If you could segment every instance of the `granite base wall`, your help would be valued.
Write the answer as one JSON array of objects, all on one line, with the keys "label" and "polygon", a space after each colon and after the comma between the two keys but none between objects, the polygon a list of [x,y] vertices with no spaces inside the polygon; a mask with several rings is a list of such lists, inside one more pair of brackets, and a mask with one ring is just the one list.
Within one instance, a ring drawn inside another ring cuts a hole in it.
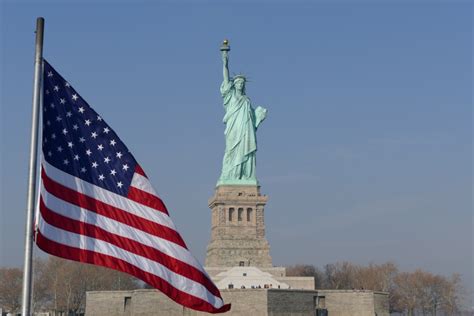
[{"label": "granite base wall", "polygon": [[[235,289],[233,290],[220,290],[225,302],[232,304],[232,309],[224,315],[235,316],[246,316],[251,315],[260,316],[314,316],[317,307],[324,307],[328,309],[329,316],[388,316],[388,293],[368,291],[336,290],[294,290],[272,289]],[[87,292],[86,301],[86,316],[149,316],[156,315],[179,316],[199,316],[208,314],[186,309],[177,304],[161,293],[155,290],[137,290],[133,291],[105,291]],[[317,306],[322,302],[320,297],[324,297],[324,306]]]}]

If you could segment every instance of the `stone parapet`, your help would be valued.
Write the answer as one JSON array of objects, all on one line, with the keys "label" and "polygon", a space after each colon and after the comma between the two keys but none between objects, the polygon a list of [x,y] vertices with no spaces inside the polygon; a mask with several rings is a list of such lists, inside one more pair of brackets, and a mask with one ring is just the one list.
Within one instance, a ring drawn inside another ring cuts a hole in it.
[{"label": "stone parapet", "polygon": [[315,288],[315,281],[314,277],[298,277],[294,276],[296,277],[276,277],[275,279],[280,282],[290,285],[290,289],[295,289],[314,290]]},{"label": "stone parapet", "polygon": [[247,203],[250,205],[255,203],[265,205],[268,199],[268,196],[260,194],[260,186],[244,185],[221,185],[216,188],[214,195],[208,200],[209,206],[212,209],[216,204],[243,203],[243,204]]}]

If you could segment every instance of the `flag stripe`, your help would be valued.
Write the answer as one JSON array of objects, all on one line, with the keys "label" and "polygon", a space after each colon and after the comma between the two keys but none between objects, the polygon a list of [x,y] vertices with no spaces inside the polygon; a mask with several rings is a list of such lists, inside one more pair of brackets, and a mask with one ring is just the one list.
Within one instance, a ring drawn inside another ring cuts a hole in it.
[{"label": "flag stripe", "polygon": [[156,196],[157,195],[153,187],[148,179],[144,176],[136,172],[135,172],[132,179],[131,186],[132,186],[143,191],[145,191],[151,194]]},{"label": "flag stripe", "polygon": [[42,159],[42,165],[49,178],[62,185],[77,191],[85,195],[99,199],[104,202],[119,209],[125,210],[141,217],[147,219],[176,230],[175,225],[167,214],[159,210],[154,209],[109,191],[75,177],[51,165],[46,160]]},{"label": "flag stripe", "polygon": [[129,263],[124,260],[107,255],[62,244],[49,238],[38,231],[36,242],[41,249],[49,253],[63,258],[103,266],[125,272],[143,280],[149,284],[160,290],[169,297],[187,307],[211,313],[220,313],[230,310],[230,305],[222,305],[222,300],[217,300],[216,304],[212,305],[207,301],[179,290],[172,286],[165,280],[157,276]]},{"label": "flag stripe", "polygon": [[65,216],[75,221],[79,221],[99,227],[109,232],[141,243],[147,246],[153,247],[162,252],[178,260],[184,261],[205,273],[205,271],[188,250],[165,239],[160,238],[153,235],[134,228],[125,224],[107,217],[77,206],[60,199],[46,191],[43,186],[41,193],[41,199],[48,208],[60,215]]},{"label": "flag stripe", "polygon": [[135,173],[137,173],[147,178],[147,177],[144,171],[141,167],[141,166],[137,164],[135,169]]},{"label": "flag stripe", "polygon": [[47,207],[41,198],[40,205],[40,210],[42,217],[47,223],[63,230],[90,237],[101,240],[119,247],[125,250],[155,261],[176,273],[196,282],[203,284],[213,295],[218,296],[219,292],[212,282],[208,278],[206,275],[194,267],[182,261],[172,257],[152,247],[140,243],[132,239],[127,238],[111,233],[100,227],[87,223],[74,220],[56,213]]},{"label": "flag stripe", "polygon": [[68,188],[54,181],[47,176],[43,168],[42,178],[45,189],[52,194],[70,203],[95,212],[126,224],[161,238],[163,238],[175,243],[185,248],[187,247],[179,234],[173,229],[134,215],[126,211],[112,206],[90,197]]},{"label": "flag stripe", "polygon": [[173,287],[181,289],[189,294],[208,301],[216,307],[220,307],[222,303],[222,299],[215,296],[210,292],[201,284],[176,273],[167,268],[159,263],[136,254],[132,253],[114,245],[98,239],[63,230],[49,224],[42,218],[40,218],[39,229],[44,236],[49,239],[67,246],[75,247],[114,257],[125,261],[135,266],[139,267],[145,271],[158,277],[166,279]]},{"label": "flag stripe", "polygon": [[161,199],[149,193],[136,188],[132,186],[131,185],[129,189],[128,195],[127,197],[131,200],[142,204],[151,208],[159,210],[166,214],[168,214],[168,212],[166,208]]},{"label": "flag stripe", "polygon": [[157,209],[167,214],[168,214],[166,207],[161,199],[157,195],[154,189],[148,179],[144,176],[136,172],[133,176],[130,188],[127,197],[134,201],[144,204],[155,209]]}]

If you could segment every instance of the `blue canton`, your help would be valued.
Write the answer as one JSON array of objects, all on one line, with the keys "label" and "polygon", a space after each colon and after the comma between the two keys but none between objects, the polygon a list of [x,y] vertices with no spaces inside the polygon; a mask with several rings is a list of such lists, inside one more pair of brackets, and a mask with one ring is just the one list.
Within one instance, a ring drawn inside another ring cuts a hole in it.
[{"label": "blue canton", "polygon": [[127,148],[111,128],[87,103],[59,73],[44,59],[43,82],[43,114],[42,145],[44,159],[53,166],[71,175],[123,196],[127,195],[137,163]]}]

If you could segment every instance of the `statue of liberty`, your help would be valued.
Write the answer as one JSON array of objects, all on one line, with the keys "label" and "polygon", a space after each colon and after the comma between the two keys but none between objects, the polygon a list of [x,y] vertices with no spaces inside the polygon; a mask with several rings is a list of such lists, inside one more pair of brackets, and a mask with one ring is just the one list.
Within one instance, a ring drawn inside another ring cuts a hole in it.
[{"label": "statue of liberty", "polygon": [[257,145],[256,132],[259,125],[266,117],[267,110],[261,107],[253,108],[250,101],[245,92],[246,77],[242,75],[237,75],[232,78],[229,77],[228,56],[230,49],[228,45],[228,41],[225,39],[221,48],[223,64],[223,80],[220,89],[223,98],[223,102],[225,113],[223,120],[225,124],[225,136],[226,144],[221,175],[216,185],[258,185],[256,177],[256,157]]}]

